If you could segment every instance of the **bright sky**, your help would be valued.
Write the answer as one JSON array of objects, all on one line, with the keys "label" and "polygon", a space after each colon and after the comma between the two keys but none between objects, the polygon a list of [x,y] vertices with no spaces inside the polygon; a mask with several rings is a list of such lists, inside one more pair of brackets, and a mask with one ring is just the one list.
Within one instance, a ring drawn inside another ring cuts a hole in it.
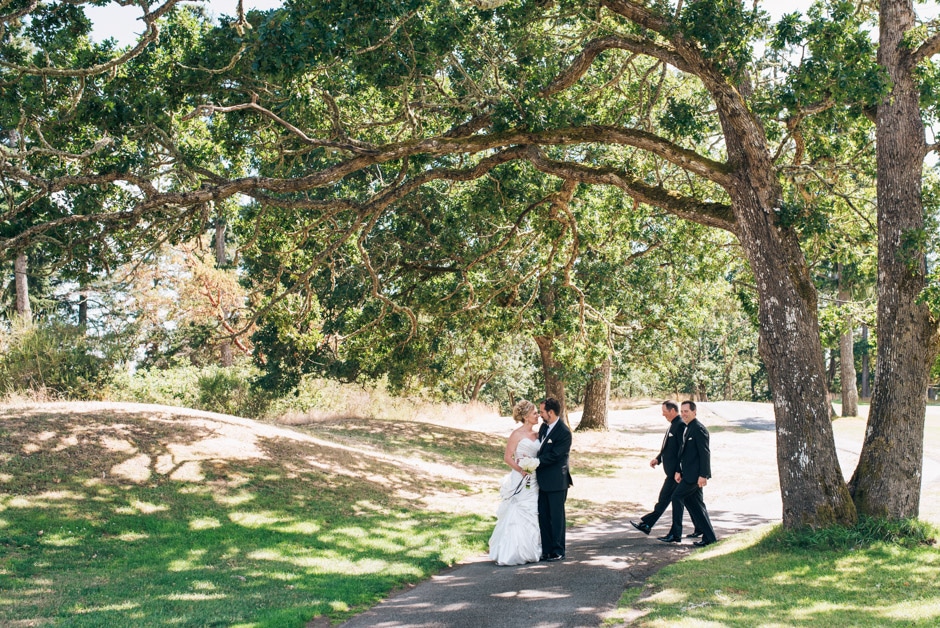
[{"label": "bright sky", "polygon": [[[140,10],[134,6],[123,7],[113,2],[103,7],[85,7],[86,13],[95,25],[93,32],[94,39],[101,41],[108,38],[114,38],[121,45],[133,44],[143,31],[143,23],[139,20]],[[811,0],[760,0],[760,4],[776,20],[785,13],[797,11],[803,12],[811,4]],[[203,0],[202,4],[209,9],[209,13],[216,17],[223,15],[236,15],[238,0]],[[255,9],[265,10],[282,6],[284,0],[243,0],[244,10]]]},{"label": "bright sky", "polygon": [[[144,30],[143,22],[139,20],[142,11],[136,6],[121,6],[113,1],[111,4],[101,7],[85,7],[86,14],[92,21],[94,25],[92,36],[96,41],[102,41],[108,38],[114,38],[121,46],[135,43]],[[217,18],[222,15],[235,15],[237,11],[238,0],[204,0],[200,2],[193,2],[189,4],[201,4],[207,8],[210,15]],[[282,6],[284,0],[243,0],[243,7],[246,12],[251,9],[265,10]]]}]

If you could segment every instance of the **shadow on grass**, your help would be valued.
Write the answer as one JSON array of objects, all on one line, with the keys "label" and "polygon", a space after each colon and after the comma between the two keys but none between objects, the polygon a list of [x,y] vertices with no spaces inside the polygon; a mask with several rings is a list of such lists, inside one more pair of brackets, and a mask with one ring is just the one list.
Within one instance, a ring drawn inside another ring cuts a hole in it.
[{"label": "shadow on grass", "polygon": [[300,626],[318,614],[338,619],[375,603],[393,589],[419,581],[473,551],[481,550],[492,527],[492,518],[415,508],[415,500],[433,490],[440,480],[432,471],[389,463],[274,430],[244,422],[146,412],[54,414],[20,411],[0,413],[0,625],[26,622],[73,626],[239,625]]},{"label": "shadow on grass", "polygon": [[633,617],[643,615],[643,625],[808,626],[936,626],[940,621],[940,594],[935,585],[940,561],[940,555],[934,546],[904,547],[879,543],[869,547],[847,550],[783,548],[769,539],[760,540],[760,534],[749,533],[696,553],[688,559],[664,569],[650,581],[650,587],[637,600],[625,600],[633,609]]},{"label": "shadow on grass", "polygon": [[417,455],[430,459],[445,457],[449,463],[472,469],[477,467],[492,470],[502,470],[502,462],[506,441],[504,437],[482,433],[469,433],[463,430],[425,423],[400,422],[376,419],[356,419],[351,421],[335,420],[321,420],[295,427],[307,433],[327,435],[337,442],[356,445],[363,444],[378,447],[389,453],[400,455]]}]

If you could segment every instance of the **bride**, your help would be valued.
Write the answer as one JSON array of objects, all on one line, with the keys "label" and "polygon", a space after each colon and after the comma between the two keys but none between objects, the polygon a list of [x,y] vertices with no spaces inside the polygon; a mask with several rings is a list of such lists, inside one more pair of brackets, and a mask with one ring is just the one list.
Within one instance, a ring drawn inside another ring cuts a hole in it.
[{"label": "bride", "polygon": [[539,448],[536,426],[538,418],[535,406],[526,399],[517,403],[513,409],[513,419],[523,424],[513,431],[508,440],[504,459],[512,470],[502,481],[500,493],[502,500],[497,512],[497,523],[489,541],[489,557],[499,565],[516,565],[539,561],[541,553],[541,540],[538,521],[538,487],[533,467],[529,467],[528,472],[518,463],[528,458],[536,458]]}]

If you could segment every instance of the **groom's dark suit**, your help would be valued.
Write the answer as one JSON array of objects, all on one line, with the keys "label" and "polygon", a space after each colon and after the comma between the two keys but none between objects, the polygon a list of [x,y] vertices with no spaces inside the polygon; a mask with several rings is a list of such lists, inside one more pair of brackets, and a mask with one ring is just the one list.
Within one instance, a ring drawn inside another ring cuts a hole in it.
[{"label": "groom's dark suit", "polygon": [[571,431],[562,419],[558,419],[550,431],[548,425],[543,423],[539,430],[540,449],[538,453],[539,465],[535,471],[539,487],[538,514],[543,556],[565,556],[565,512],[564,508],[568,488],[573,485],[569,469],[569,455],[572,439]]}]

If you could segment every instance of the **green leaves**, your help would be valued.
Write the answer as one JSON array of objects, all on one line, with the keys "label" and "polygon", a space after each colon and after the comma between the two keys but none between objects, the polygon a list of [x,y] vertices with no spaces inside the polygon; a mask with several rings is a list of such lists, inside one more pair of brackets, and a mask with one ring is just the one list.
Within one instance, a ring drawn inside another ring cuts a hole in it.
[{"label": "green leaves", "polygon": [[668,96],[664,113],[660,116],[659,121],[665,132],[676,138],[685,137],[690,138],[693,142],[698,143],[704,140],[706,131],[709,130],[709,125],[699,116],[700,108],[689,102]]},{"label": "green leaves", "polygon": [[765,27],[769,15],[757,8],[748,11],[740,0],[696,0],[685,4],[677,22],[678,29],[687,37],[694,41],[700,46],[705,57],[714,60],[727,77],[739,78],[751,62],[752,52],[752,41]]}]

